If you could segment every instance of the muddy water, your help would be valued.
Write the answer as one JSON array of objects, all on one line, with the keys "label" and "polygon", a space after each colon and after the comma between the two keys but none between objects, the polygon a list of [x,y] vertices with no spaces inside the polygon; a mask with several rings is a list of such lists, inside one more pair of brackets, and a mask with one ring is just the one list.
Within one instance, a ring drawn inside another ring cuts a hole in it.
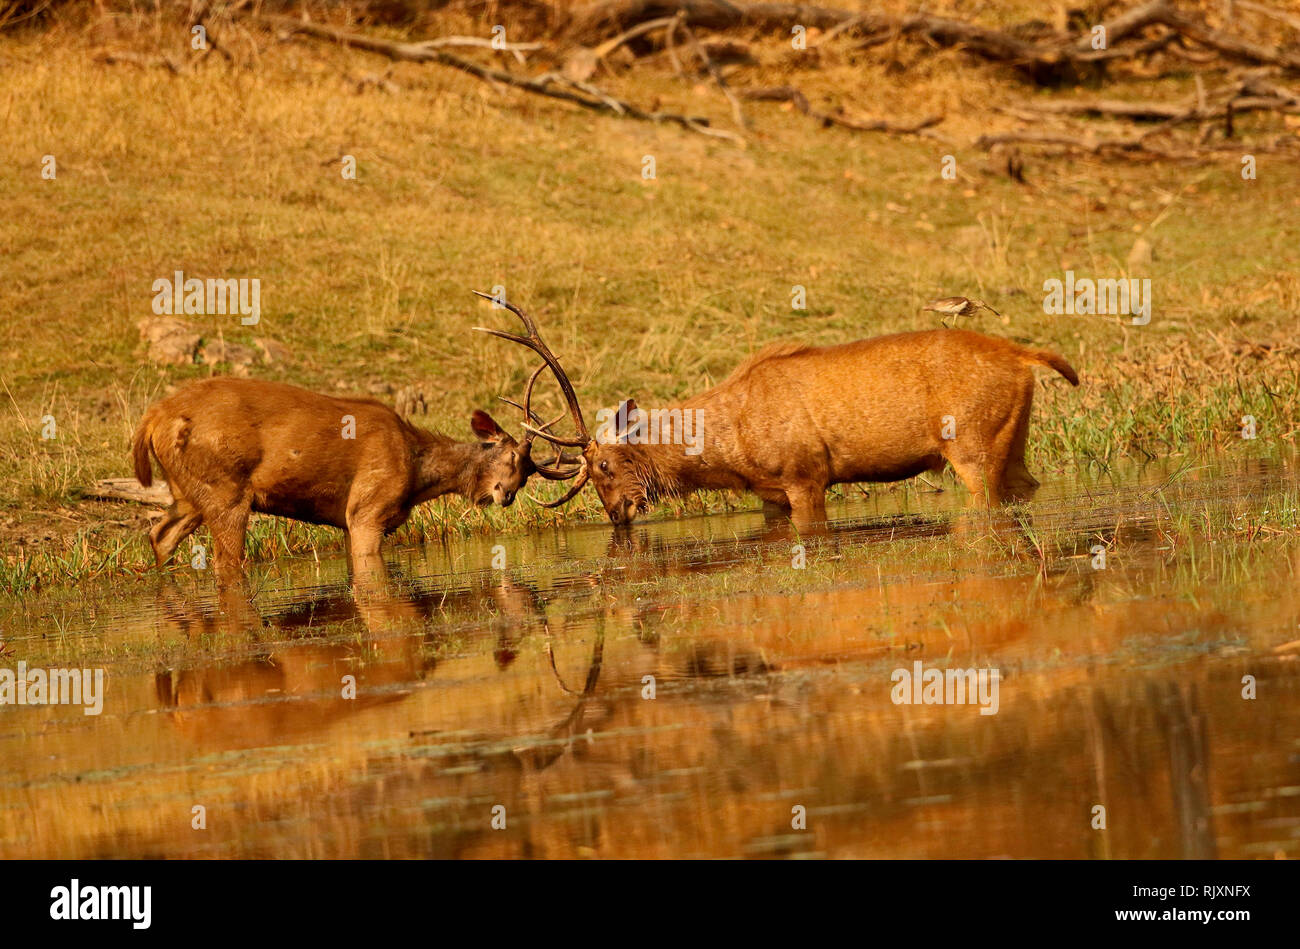
[{"label": "muddy water", "polygon": [[[652,522],[619,536],[601,524],[390,551],[390,577],[350,584],[342,561],[291,561],[257,566],[252,608],[221,607],[207,582],[181,573],[32,605],[34,615],[8,624],[6,665],[99,666],[108,674],[102,715],[63,706],[0,706],[0,857],[1297,857],[1300,847],[1300,536],[1251,519],[1298,496],[1295,460],[1158,465],[1097,479],[1048,482],[1021,522],[958,513],[961,496],[885,492],[831,506],[837,530],[798,549],[788,530],[753,513]],[[998,670],[996,714],[981,714],[980,704],[895,704],[893,674],[924,668]],[[1244,676],[1254,677],[1255,699],[1243,698]]]}]

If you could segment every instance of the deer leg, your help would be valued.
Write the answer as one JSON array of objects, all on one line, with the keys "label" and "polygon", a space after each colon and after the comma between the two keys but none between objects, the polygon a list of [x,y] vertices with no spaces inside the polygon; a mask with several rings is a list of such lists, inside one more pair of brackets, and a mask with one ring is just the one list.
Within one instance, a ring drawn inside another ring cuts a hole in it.
[{"label": "deer leg", "polygon": [[1022,459],[1015,459],[1010,461],[1004,474],[1003,491],[1003,501],[1023,502],[1029,500],[1034,496],[1040,484],[1028,471]]},{"label": "deer leg", "polygon": [[970,497],[968,504],[972,507],[992,507],[1001,502],[999,473],[994,471],[984,457],[973,459],[955,453],[947,458],[949,463],[968,490]]},{"label": "deer leg", "polygon": [[248,498],[242,498],[230,505],[222,508],[215,514],[205,515],[204,520],[208,525],[213,537],[215,567],[218,585],[222,586],[243,580],[244,542],[250,510],[250,504]]},{"label": "deer leg", "polygon": [[1027,390],[1023,408],[1016,419],[1003,473],[1003,492],[1005,500],[1018,501],[1026,501],[1033,497],[1040,483],[1031,475],[1026,466],[1024,460],[1033,390],[1032,381]]},{"label": "deer leg", "polygon": [[193,504],[183,497],[177,496],[166,512],[166,516],[152,527],[149,534],[150,543],[155,555],[157,566],[162,567],[170,558],[179,544],[202,524],[203,520],[201,513]]},{"label": "deer leg", "polygon": [[348,558],[354,577],[368,576],[382,577],[385,570],[380,552],[384,532],[379,526],[366,523],[350,523],[347,532]]},{"label": "deer leg", "polygon": [[824,528],[827,518],[825,504],[825,487],[820,485],[800,485],[787,490],[787,495],[791,508],[793,522],[800,532],[819,532],[819,528]]}]

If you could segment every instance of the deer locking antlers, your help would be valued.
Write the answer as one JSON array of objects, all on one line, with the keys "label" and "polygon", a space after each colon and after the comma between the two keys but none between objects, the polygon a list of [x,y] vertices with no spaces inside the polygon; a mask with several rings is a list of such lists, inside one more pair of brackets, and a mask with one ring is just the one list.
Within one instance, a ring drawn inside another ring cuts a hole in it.
[{"label": "deer locking antlers", "polygon": [[[528,314],[515,304],[475,292],[513,312],[524,325],[523,335],[478,326],[474,329],[526,347],[543,359],[528,379],[521,401],[501,399],[521,411],[525,437],[518,443],[482,410],[470,416],[476,442],[462,442],[418,428],[375,399],[331,397],[275,382],[216,378],[194,382],[148,409],[136,434],[132,452],[137,479],[148,487],[155,459],[168,475],[175,502],[149,536],[160,566],[201,523],[212,529],[219,581],[241,574],[245,529],[253,511],[343,528],[354,567],[378,556],[382,538],[404,522],[414,506],[442,494],[460,493],[476,504],[510,504],[532,474],[573,484],[550,508],[568,503],[591,481],[612,523],[629,524],[658,498],[706,489],[749,490],[804,529],[818,529],[826,521],[825,490],[835,483],[898,481],[951,465],[978,504],[1028,498],[1038,484],[1023,463],[1034,383],[1031,366],[1046,366],[1078,385],[1074,369],[1059,354],[964,330],[926,330],[819,348],[791,342],[773,344],[742,362],[722,384],[647,415],[627,398],[616,415],[627,425],[611,439],[592,437],[570,378]],[[531,407],[536,383],[549,368],[562,390],[567,410],[544,422]],[[542,463],[531,456],[536,438],[551,443],[555,456]],[[576,429],[571,437],[552,432],[567,413]],[[978,302],[960,298],[940,301],[953,312]]]},{"label": "deer locking antlers", "polygon": [[[477,295],[509,310],[520,318],[528,335],[518,335],[486,327],[473,327],[477,331],[523,345],[537,353],[544,361],[534,372],[527,385],[523,404],[502,398],[509,404],[521,409],[525,416],[523,426],[528,433],[527,441],[530,445],[533,437],[541,437],[557,447],[556,457],[546,466],[535,465],[539,474],[551,480],[565,480],[576,476],[577,480],[561,498],[550,503],[537,502],[548,508],[561,506],[577,495],[590,478],[585,456],[575,465],[560,467],[568,461],[562,450],[566,447],[585,448],[593,441],[588,431],[575,390],[560,362],[543,340],[533,318],[515,304],[478,291],[472,291]],[[564,412],[550,422],[543,424],[530,407],[533,388],[540,374],[549,368],[559,384],[578,434],[573,438],[563,438],[550,433],[549,429],[564,418]]]}]

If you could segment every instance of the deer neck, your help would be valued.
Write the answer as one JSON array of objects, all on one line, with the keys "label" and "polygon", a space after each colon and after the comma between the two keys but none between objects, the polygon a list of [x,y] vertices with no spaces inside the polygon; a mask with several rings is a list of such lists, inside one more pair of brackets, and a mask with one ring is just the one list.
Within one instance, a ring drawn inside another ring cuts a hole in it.
[{"label": "deer neck", "polygon": [[481,447],[477,444],[460,442],[440,434],[416,429],[417,443],[414,450],[416,466],[414,481],[415,504],[450,493],[455,493],[469,497],[474,490]]},{"label": "deer neck", "polygon": [[[717,466],[718,458],[709,456],[711,450],[715,456],[717,445],[700,440],[704,434],[696,417],[693,425],[684,425],[677,416],[665,414],[658,419],[655,427],[649,427],[640,434],[646,441],[635,446],[634,462],[638,467],[638,479],[650,499],[673,494],[688,494],[698,489],[734,487],[734,478]],[[683,425],[683,430],[678,432],[677,425]]]}]

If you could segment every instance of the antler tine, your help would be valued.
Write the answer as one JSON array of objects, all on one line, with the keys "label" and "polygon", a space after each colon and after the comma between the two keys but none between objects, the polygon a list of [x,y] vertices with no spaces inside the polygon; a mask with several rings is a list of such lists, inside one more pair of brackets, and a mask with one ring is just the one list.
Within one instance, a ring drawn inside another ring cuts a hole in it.
[{"label": "antler tine", "polygon": [[527,346],[539,355],[555,377],[560,386],[572,417],[581,439],[562,440],[545,432],[530,428],[525,424],[527,430],[546,439],[554,444],[570,447],[584,447],[592,440],[585,423],[576,393],[565,371],[555,356],[542,339],[533,318],[515,304],[475,290],[476,295],[504,306],[519,318],[528,332],[528,336],[512,334],[486,327],[473,327],[478,331]]},{"label": "antler tine", "polygon": [[541,424],[542,419],[531,410],[531,400],[534,386],[538,378],[548,367],[545,362],[531,375],[526,389],[523,409],[528,417],[525,421],[531,420],[539,424],[541,432],[545,432],[564,418],[567,412],[563,411],[548,423]]},{"label": "antler tine", "polygon": [[526,387],[524,401],[524,411],[527,417],[525,421],[533,420],[540,423],[540,418],[536,417],[531,408],[531,400],[535,384],[537,380],[547,367],[544,361],[532,374],[529,379]]},{"label": "antler tine", "polygon": [[[538,431],[545,433],[556,424],[565,418],[567,410],[563,411],[549,422],[545,422],[531,409],[531,400],[535,384],[540,375],[549,367],[543,362],[532,374],[526,387],[523,405],[503,396],[497,396],[500,400],[518,409],[523,413],[525,422],[532,421],[539,426]],[[555,456],[548,462],[544,463],[533,461],[534,468],[539,475],[550,480],[566,480],[572,477],[578,472],[579,468],[568,461],[561,448],[557,446]],[[530,456],[535,435],[530,432],[524,439],[525,447]],[[566,463],[571,464],[567,469],[558,466]]]},{"label": "antler tine", "polygon": [[[554,419],[542,425],[542,419],[533,412],[529,411],[528,415],[534,423],[538,423],[538,427],[544,432],[562,420],[568,414],[567,409],[562,412]],[[524,406],[510,398],[503,396],[498,396],[499,400],[517,409],[524,410]]]},{"label": "antler tine", "polygon": [[588,437],[581,437],[574,439],[560,437],[552,435],[543,429],[523,424],[523,429],[533,435],[541,437],[554,445],[562,447],[585,448],[592,440]]},{"label": "antler tine", "polygon": [[557,481],[568,481],[581,472],[582,468],[581,464],[574,464],[564,469],[556,467],[539,465],[534,463],[535,472],[546,480]]},{"label": "antler tine", "polygon": [[550,508],[558,507],[568,502],[580,492],[587,482],[589,477],[589,470],[584,458],[580,466],[578,479],[561,498],[551,502],[543,502],[528,493],[529,498],[543,507]]}]

